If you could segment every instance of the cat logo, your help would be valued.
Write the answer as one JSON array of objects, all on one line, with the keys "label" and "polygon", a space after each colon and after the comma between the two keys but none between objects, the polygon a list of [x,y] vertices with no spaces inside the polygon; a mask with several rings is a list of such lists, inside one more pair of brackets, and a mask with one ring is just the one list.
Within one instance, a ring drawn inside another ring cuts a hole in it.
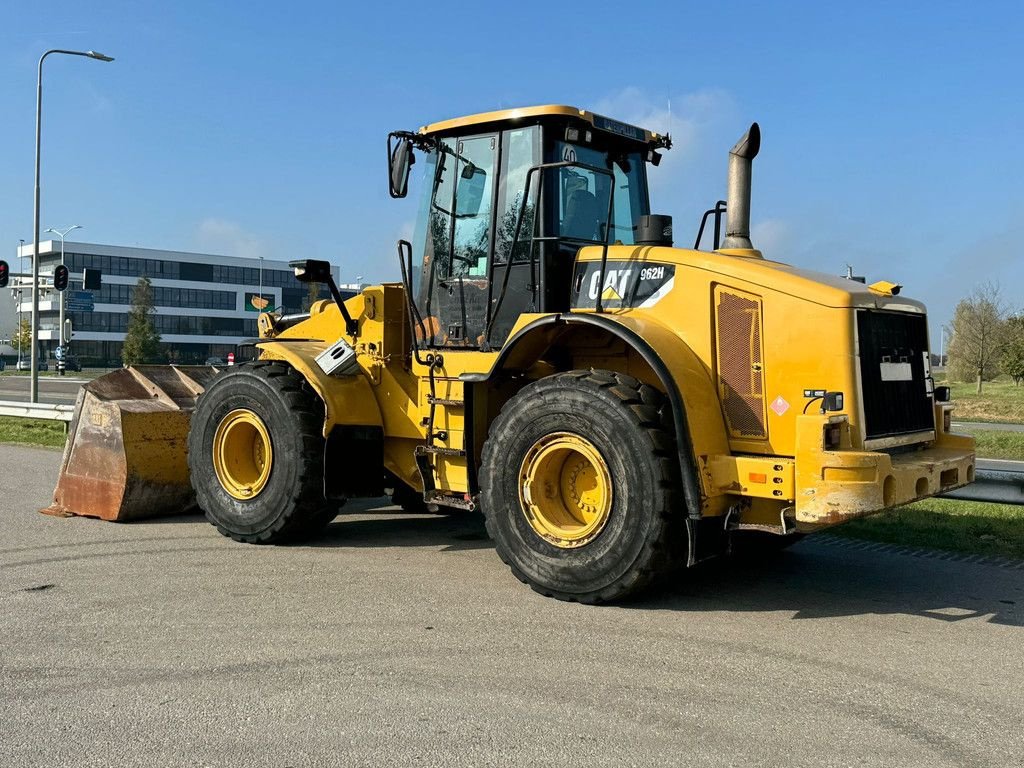
[{"label": "cat logo", "polygon": [[[634,269],[624,269],[620,270],[610,269],[607,273],[604,289],[601,293],[601,301],[622,301],[624,295],[628,295],[629,279]],[[600,270],[592,273],[588,295],[590,299],[596,300],[598,294],[600,281]]]},{"label": "cat logo", "polygon": [[608,261],[604,279],[602,280],[600,261],[588,261],[577,264],[572,307],[579,308],[595,308],[599,297],[603,307],[610,308],[644,308],[651,307],[672,290],[674,279],[674,265],[631,260],[627,261]]}]

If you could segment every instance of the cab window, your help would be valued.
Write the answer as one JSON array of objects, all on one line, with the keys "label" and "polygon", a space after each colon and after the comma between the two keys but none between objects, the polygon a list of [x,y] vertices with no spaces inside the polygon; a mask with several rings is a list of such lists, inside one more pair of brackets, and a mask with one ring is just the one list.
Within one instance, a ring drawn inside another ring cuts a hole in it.
[{"label": "cab window", "polygon": [[610,242],[635,243],[635,231],[641,216],[646,212],[645,207],[642,160],[639,152],[612,153],[585,146],[556,142],[557,159],[613,171],[614,181],[606,175],[583,168],[570,166],[560,169],[558,188],[558,235],[567,239],[591,242],[604,242],[607,235],[607,224],[609,187],[614,184],[614,195]]}]

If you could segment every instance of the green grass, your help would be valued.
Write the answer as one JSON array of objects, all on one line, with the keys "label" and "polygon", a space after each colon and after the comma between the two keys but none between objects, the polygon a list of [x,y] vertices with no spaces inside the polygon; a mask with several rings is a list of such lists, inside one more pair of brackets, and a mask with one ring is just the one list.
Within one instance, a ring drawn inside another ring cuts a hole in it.
[{"label": "green grass", "polygon": [[972,428],[969,433],[974,436],[977,442],[977,455],[982,458],[994,458],[1024,461],[1024,432],[995,431],[991,430],[976,430]]},{"label": "green grass", "polygon": [[828,530],[836,535],[850,538],[915,547],[938,549],[962,553],[999,556],[1024,559],[1024,507],[1020,506],[967,502],[945,499],[929,499],[849,523]]},{"label": "green grass", "polygon": [[1024,423],[1024,386],[1016,386],[1010,378],[1002,376],[992,381],[983,383],[983,390],[981,395],[976,394],[976,384],[942,381],[938,383],[951,385],[953,402],[956,406],[953,415],[954,420],[965,420],[999,422]]},{"label": "green grass", "polygon": [[58,421],[34,419],[15,417],[0,417],[0,442],[32,445],[48,447],[63,447],[66,439],[64,423]]}]

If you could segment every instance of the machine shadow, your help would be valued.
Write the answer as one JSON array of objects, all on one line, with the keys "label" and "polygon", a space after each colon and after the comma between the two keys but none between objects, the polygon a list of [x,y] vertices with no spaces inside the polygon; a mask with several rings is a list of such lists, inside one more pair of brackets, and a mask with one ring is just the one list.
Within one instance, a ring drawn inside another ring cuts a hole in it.
[{"label": "machine shadow", "polygon": [[[638,610],[757,612],[789,612],[794,620],[866,615],[905,614],[950,623],[971,619],[1024,628],[1024,570],[990,565],[822,543],[813,536],[787,550],[759,559],[724,558],[681,570],[635,598],[615,604],[619,609]],[[341,508],[337,518],[310,538],[283,546],[318,548],[360,548],[433,547],[445,552],[493,549],[481,514],[468,512],[445,514],[407,514],[384,498],[352,500]],[[160,518],[135,524],[208,523],[199,512],[175,518]],[[495,556],[496,567],[503,567]]]},{"label": "machine shadow", "polygon": [[477,513],[453,511],[449,514],[408,514],[399,508],[391,505],[389,499],[360,499],[351,501],[339,510],[339,516],[314,536],[301,542],[297,542],[295,546],[320,547],[386,548],[391,547],[440,547],[442,551],[461,551],[479,549],[494,549],[486,533],[483,516]]},{"label": "machine shadow", "polygon": [[972,619],[1003,625],[1024,627],[1024,572],[997,566],[937,559],[893,552],[867,551],[818,543],[813,538],[761,560],[725,558],[685,570],[624,607],[647,610],[755,612],[790,611],[794,620],[892,614],[910,615],[951,623]]}]

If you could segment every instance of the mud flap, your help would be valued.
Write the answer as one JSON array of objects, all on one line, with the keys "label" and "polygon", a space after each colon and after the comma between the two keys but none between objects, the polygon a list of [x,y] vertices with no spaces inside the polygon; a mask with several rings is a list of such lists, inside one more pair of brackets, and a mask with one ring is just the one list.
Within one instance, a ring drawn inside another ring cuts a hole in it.
[{"label": "mud flap", "polygon": [[725,524],[725,517],[719,516],[698,518],[686,517],[686,525],[688,545],[687,567],[692,567],[704,561],[719,557],[727,551],[729,539]]},{"label": "mud flap", "polygon": [[324,455],[324,498],[335,500],[358,497],[378,497],[384,495],[383,429],[379,426],[359,425],[335,425],[327,438]]}]

